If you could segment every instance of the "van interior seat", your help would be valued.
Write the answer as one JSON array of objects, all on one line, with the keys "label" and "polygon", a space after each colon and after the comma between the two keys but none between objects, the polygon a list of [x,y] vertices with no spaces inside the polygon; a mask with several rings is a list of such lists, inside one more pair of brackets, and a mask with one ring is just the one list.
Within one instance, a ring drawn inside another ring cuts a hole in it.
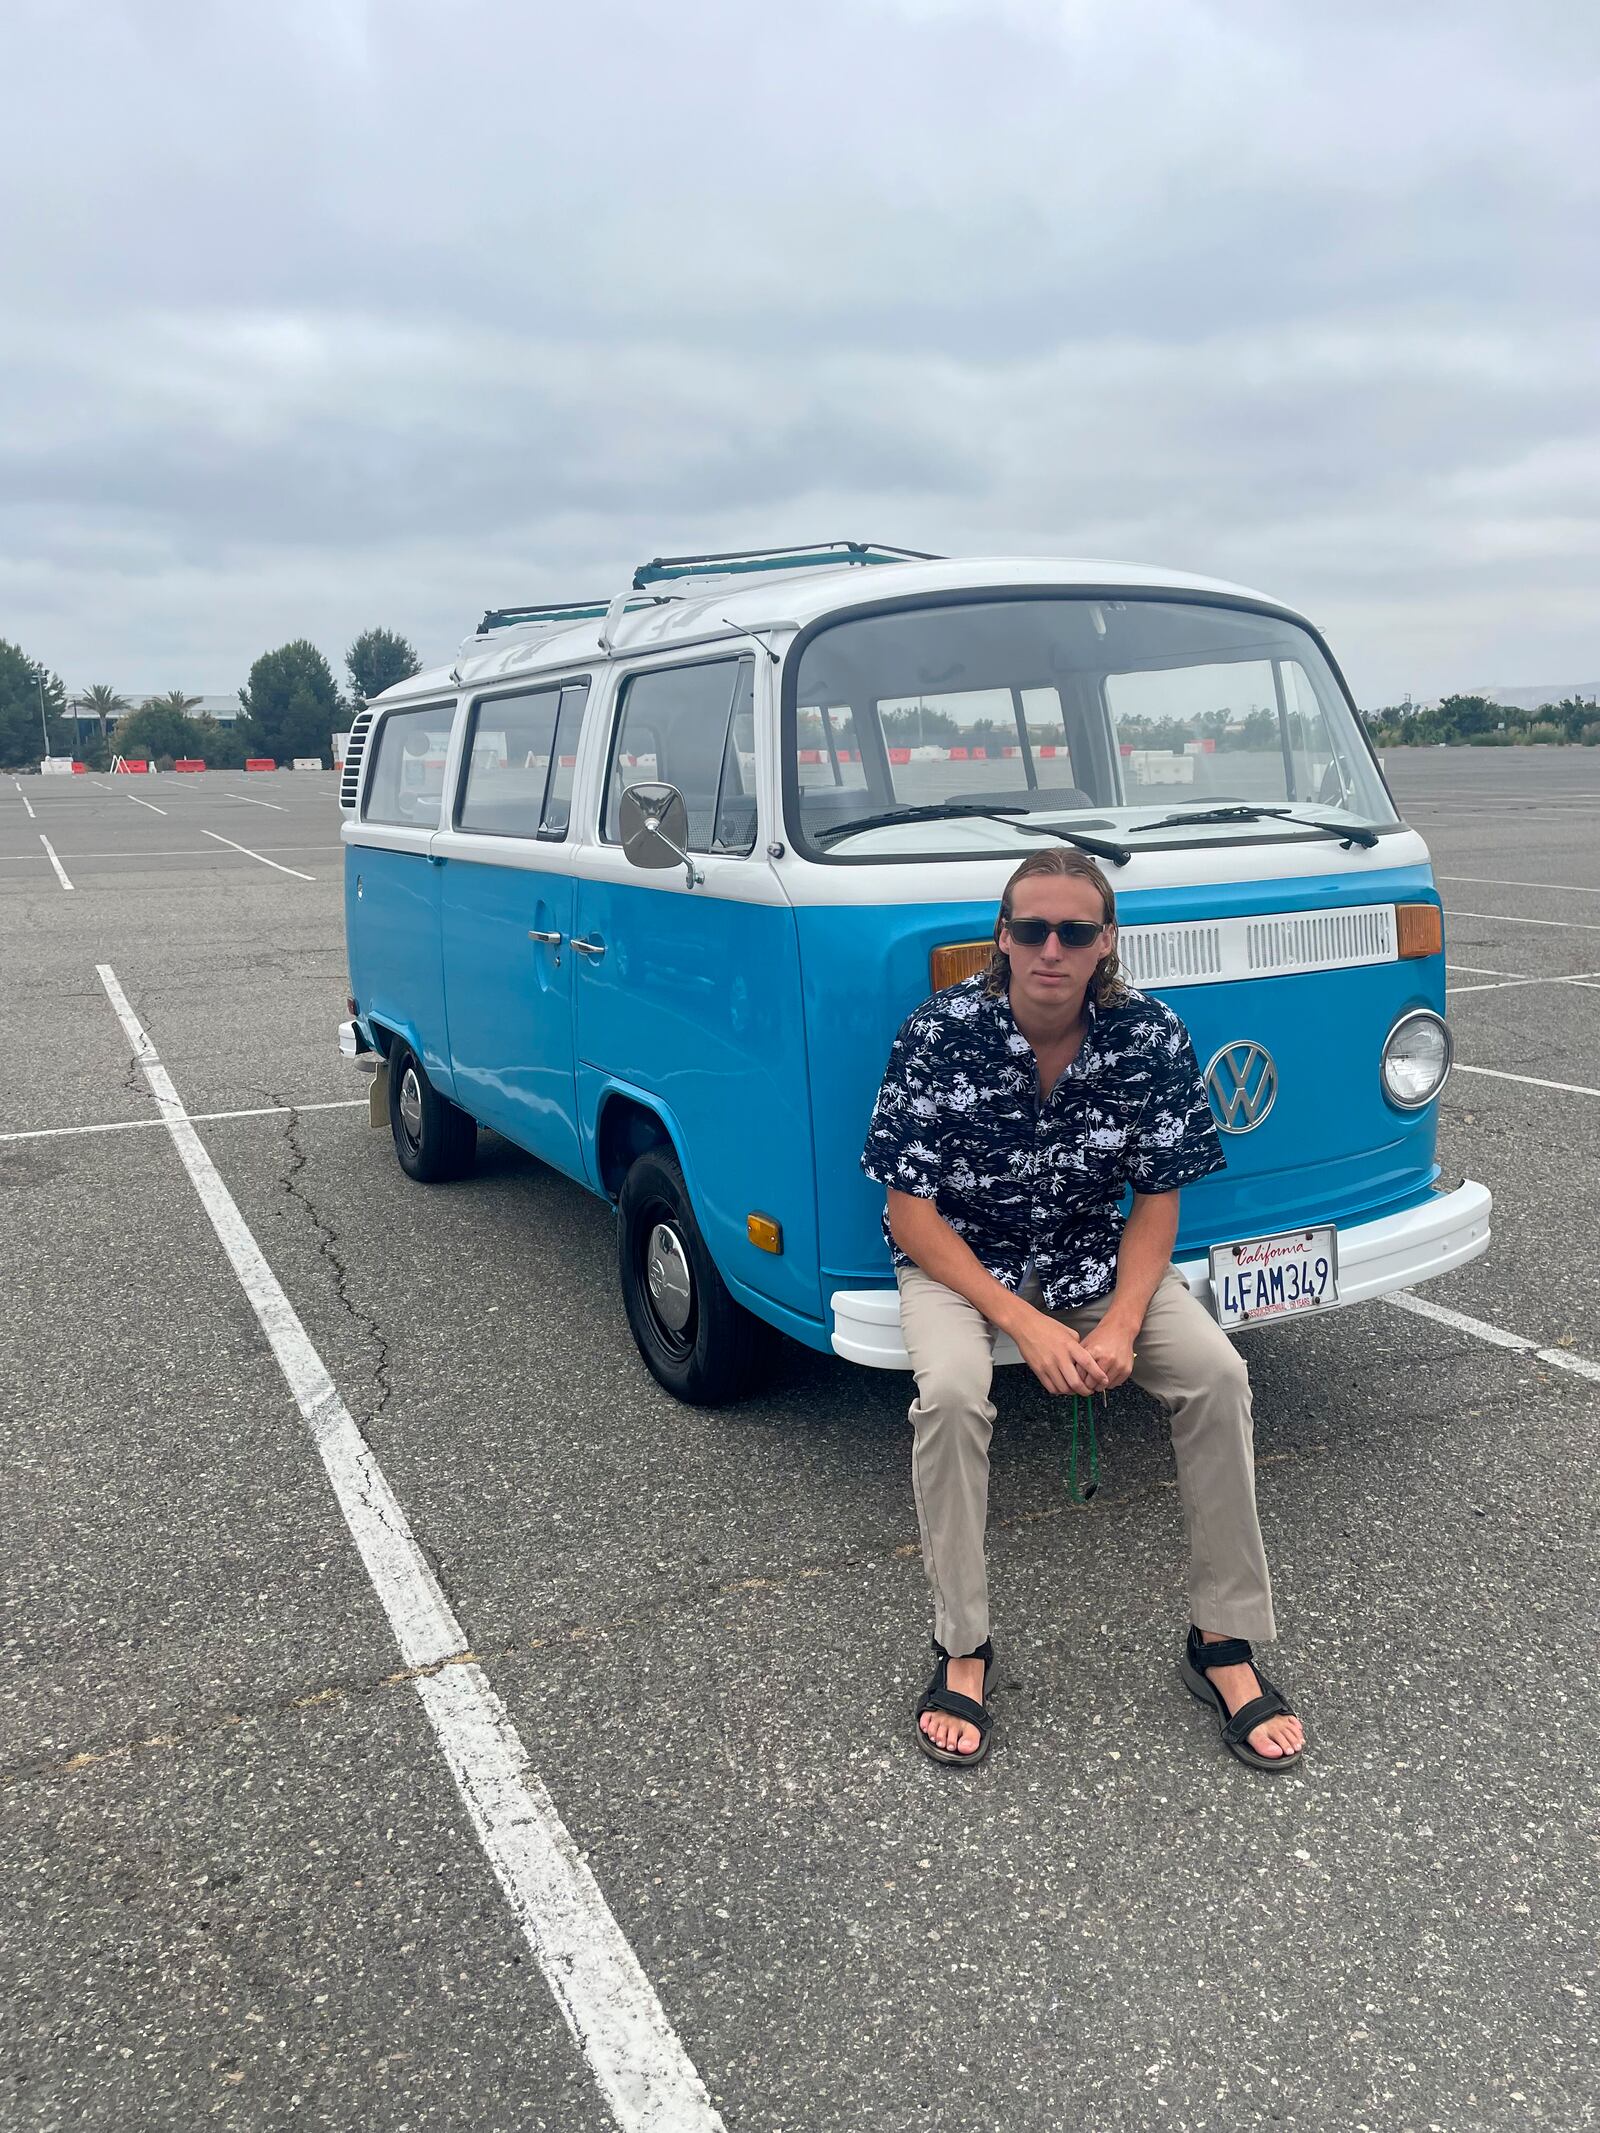
[{"label": "van interior seat", "polygon": [[1079,788],[1064,786],[1042,786],[1036,789],[1027,787],[964,791],[951,794],[947,797],[956,804],[1020,807],[1035,811],[1087,808],[1100,804]]},{"label": "van interior seat", "polygon": [[717,815],[714,849],[731,852],[747,852],[753,848],[757,821],[757,805],[754,796],[734,796],[724,798]]},{"label": "van interior seat", "polygon": [[811,786],[802,788],[803,819],[808,823],[823,826],[855,818],[864,814],[881,810],[887,804],[879,796],[860,786],[841,788]]}]

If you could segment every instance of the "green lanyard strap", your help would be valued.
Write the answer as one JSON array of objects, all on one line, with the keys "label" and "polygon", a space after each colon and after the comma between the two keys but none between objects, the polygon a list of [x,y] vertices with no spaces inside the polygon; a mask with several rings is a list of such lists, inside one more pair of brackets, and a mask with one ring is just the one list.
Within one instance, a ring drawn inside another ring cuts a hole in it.
[{"label": "green lanyard strap", "polygon": [[[1070,1499],[1076,1505],[1086,1505],[1098,1490],[1098,1446],[1093,1395],[1072,1397],[1072,1413],[1070,1459],[1067,1479]],[[1081,1477],[1079,1448],[1080,1408],[1086,1412],[1088,1449],[1088,1482],[1080,1488]]]}]

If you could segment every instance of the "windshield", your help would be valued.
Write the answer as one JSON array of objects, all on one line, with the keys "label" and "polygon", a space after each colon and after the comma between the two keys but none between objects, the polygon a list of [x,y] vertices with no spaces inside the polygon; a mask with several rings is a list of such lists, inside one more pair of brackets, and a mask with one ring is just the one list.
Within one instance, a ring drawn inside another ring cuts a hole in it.
[{"label": "windshield", "polygon": [[[1390,825],[1397,819],[1345,696],[1313,638],[1292,622],[1263,613],[1178,600],[1056,596],[973,600],[841,619],[808,639],[785,695],[785,783],[791,834],[804,850],[836,860],[992,854],[1024,848],[1031,816],[1072,829],[1125,833],[1141,823],[1140,850],[1191,840],[1255,841],[1308,835],[1305,820]],[[1239,812],[1221,821],[1161,824],[1161,819],[1233,806]],[[1302,820],[1247,816],[1250,806],[1291,808]],[[903,807],[921,812],[904,822],[865,822]],[[929,811],[946,804],[959,812],[943,820]],[[986,805],[1006,812],[997,820],[975,812]]]}]

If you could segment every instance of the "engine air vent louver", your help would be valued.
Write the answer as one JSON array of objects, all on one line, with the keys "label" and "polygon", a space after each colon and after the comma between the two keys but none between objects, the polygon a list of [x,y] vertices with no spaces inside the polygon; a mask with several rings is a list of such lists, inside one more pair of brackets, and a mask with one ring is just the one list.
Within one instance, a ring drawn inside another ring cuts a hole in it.
[{"label": "engine air vent louver", "polygon": [[360,787],[361,769],[369,733],[376,713],[370,707],[357,714],[350,730],[345,757],[341,768],[339,803],[342,810],[353,811],[357,803]]}]

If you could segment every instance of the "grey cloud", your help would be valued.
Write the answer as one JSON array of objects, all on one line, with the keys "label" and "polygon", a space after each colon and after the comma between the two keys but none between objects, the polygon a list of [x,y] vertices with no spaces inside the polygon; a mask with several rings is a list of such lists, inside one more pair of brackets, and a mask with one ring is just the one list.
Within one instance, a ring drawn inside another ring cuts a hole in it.
[{"label": "grey cloud", "polygon": [[484,602],[600,583],[640,553],[844,529],[931,546],[1112,550],[1247,578],[1340,616],[1350,671],[1445,686],[1460,674],[1600,664],[1578,591],[1594,574],[1594,395],[1597,18],[1550,1],[1287,10],[1263,0],[817,2],[791,18],[715,2],[686,13],[607,2],[583,13],[335,0],[272,7],[23,0],[8,31],[21,93],[4,148],[31,209],[0,228],[0,628],[67,670],[162,686],[191,659],[195,686],[228,687],[273,634],[321,633],[330,652],[380,617],[448,649]]}]

